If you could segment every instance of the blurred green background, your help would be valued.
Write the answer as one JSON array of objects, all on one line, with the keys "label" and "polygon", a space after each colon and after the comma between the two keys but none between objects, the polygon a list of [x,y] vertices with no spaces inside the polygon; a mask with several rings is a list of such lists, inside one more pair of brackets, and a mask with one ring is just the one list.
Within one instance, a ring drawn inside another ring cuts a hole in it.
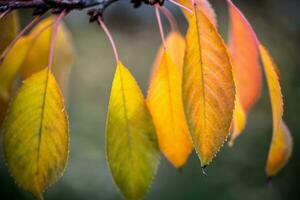
[{"label": "blurred green background", "polygon": [[[300,107],[300,34],[300,0],[294,0],[235,0],[235,2],[244,13],[255,29],[260,39],[270,50],[280,69],[285,103],[285,111],[284,118],[292,133],[294,140],[294,150],[290,161],[284,170],[269,185],[266,180],[264,169],[272,133],[271,112],[268,95],[265,85],[260,102],[250,111],[247,127],[243,134],[236,142],[234,148],[229,148],[226,144],[207,170],[208,176],[203,176],[197,156],[193,152],[182,172],[175,170],[162,155],[158,172],[146,199],[151,200],[221,199],[232,200],[252,200],[261,199],[265,200],[294,199],[299,199],[300,157],[300,123],[299,119]],[[66,95],[71,131],[71,139],[69,163],[64,175],[58,182],[46,191],[44,199],[53,200],[90,200],[103,199],[112,200],[121,198],[113,183],[105,158],[105,121],[111,85],[115,68],[115,62],[111,47],[102,30],[95,24],[89,24],[85,12],[75,12],[66,18],[66,23],[72,32],[77,54],[70,76],[69,88]],[[139,9],[133,9],[128,0],[123,0],[107,10],[105,17],[107,24],[115,39],[122,61],[131,71],[146,95],[149,75],[157,50],[161,42],[153,8],[145,6]],[[14,200],[33,199],[31,195],[19,189],[10,178],[1,155],[0,166],[0,200]],[[228,13],[225,0],[211,0],[218,16],[220,32],[227,38]],[[184,33],[186,26],[183,16],[175,6],[167,4],[177,18]],[[166,32],[169,24],[164,20]],[[28,17],[28,11],[23,15]]]}]

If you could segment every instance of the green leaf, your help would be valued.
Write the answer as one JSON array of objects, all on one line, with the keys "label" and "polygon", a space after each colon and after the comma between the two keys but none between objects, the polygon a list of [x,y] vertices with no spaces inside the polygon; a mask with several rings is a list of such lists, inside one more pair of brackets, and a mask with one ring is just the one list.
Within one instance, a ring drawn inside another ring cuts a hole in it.
[{"label": "green leaf", "polygon": [[5,158],[8,168],[16,183],[25,190],[34,194],[38,199],[42,199],[42,194],[45,189],[56,181],[62,174],[67,163],[69,139],[67,115],[65,111],[62,97],[54,76],[48,69],[45,69],[35,74],[26,80],[18,92],[10,108],[6,119],[4,123],[3,139],[4,145],[4,152]]},{"label": "green leaf", "polygon": [[120,63],[117,68],[112,87],[107,120],[106,134],[107,150],[107,158],[112,175],[116,184],[126,199],[134,200],[143,198],[148,189],[155,174],[159,161],[159,150],[154,127],[151,117],[144,101],[144,98],[136,82],[128,70]]}]

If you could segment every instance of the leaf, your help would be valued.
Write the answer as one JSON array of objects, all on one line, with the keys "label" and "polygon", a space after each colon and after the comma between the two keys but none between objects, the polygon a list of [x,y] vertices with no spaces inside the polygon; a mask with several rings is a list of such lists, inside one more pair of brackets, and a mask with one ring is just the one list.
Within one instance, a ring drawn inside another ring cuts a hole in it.
[{"label": "leaf", "polygon": [[18,31],[19,26],[17,13],[16,12],[12,12],[0,20],[0,42],[1,40],[0,47],[0,54],[3,52],[10,43],[16,36]]},{"label": "leaf", "polygon": [[[21,72],[22,77],[26,78],[39,71],[43,69],[43,67],[48,65],[49,51],[50,47],[50,43],[53,29],[54,18],[50,17],[40,22],[31,32],[30,36],[32,39],[32,45],[29,50],[25,60],[22,65]],[[61,23],[58,30],[55,43],[54,55],[53,66],[52,65],[53,72],[58,81],[59,84],[63,90],[65,89],[66,79],[68,73],[71,65],[72,65],[74,57],[74,48],[73,48],[71,36],[67,28]]]},{"label": "leaf", "polygon": [[[166,48],[168,52],[168,54],[174,63],[182,70],[184,58],[185,48],[185,39],[179,32],[173,31],[169,33],[166,39]],[[159,66],[160,66],[161,62],[165,49],[163,46],[161,46],[158,52],[152,69],[152,73],[151,78]]]},{"label": "leaf", "polygon": [[292,153],[293,144],[291,134],[286,125],[283,121],[281,121],[280,126],[277,130],[273,135],[266,166],[266,173],[268,177],[272,177],[276,175],[287,163]]},{"label": "leaf", "polygon": [[182,75],[181,70],[171,59],[166,51],[164,51],[160,64],[154,73],[150,82],[147,99],[147,104],[153,119],[157,134],[160,147],[161,150],[170,162],[177,168],[182,167],[185,163],[192,150],[192,142],[190,137],[187,123],[185,117],[183,107],[181,83],[182,85]]},{"label": "leaf", "polygon": [[3,134],[4,153],[7,166],[16,183],[25,190],[34,194],[38,199],[42,199],[42,194],[44,190],[55,182],[62,174],[67,163],[69,139],[67,115],[65,111],[62,97],[54,76],[47,68],[25,80],[12,103],[3,127],[4,129]]},{"label": "leaf", "polygon": [[236,94],[236,98],[234,111],[233,116],[232,130],[231,137],[229,142],[229,146],[233,146],[235,139],[238,137],[245,127],[247,118],[247,116],[244,110],[244,109],[241,104],[239,97],[240,96]]},{"label": "leaf", "polygon": [[2,64],[0,64],[0,124],[1,124],[5,116],[8,104],[12,94],[12,87],[16,77],[18,71],[25,57],[27,51],[29,47],[30,41],[28,37],[21,37],[17,42],[8,54]]},{"label": "leaf", "polygon": [[128,70],[119,62],[113,82],[109,105],[106,132],[107,157],[110,169],[114,180],[124,197],[131,200],[140,199],[145,195],[154,176],[159,162],[159,151],[155,131],[150,114],[144,101],[144,98],[136,82]]},{"label": "leaf", "polygon": [[235,139],[240,135],[246,124],[246,118],[247,112],[251,109],[258,99],[260,97],[262,85],[262,77],[259,62],[259,56],[257,40],[256,35],[252,28],[250,24],[239,9],[233,4],[231,0],[227,0],[229,8],[230,21],[229,40],[229,48],[233,64],[233,72],[235,79],[237,94],[240,102],[238,102],[237,106],[234,113],[233,128],[231,138],[229,144],[233,145]]},{"label": "leaf", "polygon": [[253,30],[251,26],[247,20],[241,12],[231,1],[232,0],[227,0],[229,8],[230,20],[229,43],[229,49],[232,57],[233,65],[233,70],[236,82],[237,91],[242,105],[245,111],[248,112],[251,107],[255,104],[257,100],[260,96],[262,84],[261,77],[261,72],[259,62],[259,56],[257,40],[256,35]]},{"label": "leaf", "polygon": [[263,45],[260,45],[259,48],[261,57],[263,62],[264,68],[269,90],[272,108],[273,118],[273,135],[266,168],[266,172],[269,177],[275,176],[286,164],[290,157],[292,150],[292,139],[289,131],[282,119],[283,113],[283,101],[280,83],[279,78],[279,72],[272,58],[269,53]]},{"label": "leaf", "polygon": [[233,113],[235,98],[235,88],[230,60],[224,42],[213,25],[201,10],[197,4],[194,8],[194,12],[189,21],[189,27],[186,39],[186,47],[185,60],[183,70],[183,95],[185,112],[188,122],[194,145],[200,159],[203,167],[208,165],[219,150],[228,136]]},{"label": "leaf", "polygon": [[[198,8],[202,11],[214,26],[217,27],[217,20],[215,12],[208,0],[195,0],[195,4],[196,3]],[[178,2],[192,10],[193,10],[192,0],[177,0]],[[184,9],[182,9],[187,19],[188,18],[192,15],[189,12]]]}]

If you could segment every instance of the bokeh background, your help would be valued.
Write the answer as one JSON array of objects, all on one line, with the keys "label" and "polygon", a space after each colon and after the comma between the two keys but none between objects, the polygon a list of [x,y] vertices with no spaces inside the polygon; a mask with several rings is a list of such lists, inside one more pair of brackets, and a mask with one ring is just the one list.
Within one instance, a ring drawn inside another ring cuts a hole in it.
[{"label": "bokeh background", "polygon": [[[261,199],[266,200],[299,199],[300,157],[300,77],[300,12],[300,0],[234,0],[252,24],[258,35],[270,50],[278,65],[280,70],[285,103],[285,111],[284,118],[292,133],[294,140],[294,150],[290,161],[284,170],[269,185],[266,180],[264,169],[271,138],[272,128],[272,119],[268,93],[265,85],[260,102],[250,111],[247,127],[242,136],[236,141],[235,146],[231,148],[225,145],[214,160],[213,164],[206,169],[208,176],[203,175],[197,156],[193,152],[181,173],[176,170],[162,157],[158,172],[146,199],[151,200],[188,200],[201,199],[252,200]],[[46,191],[45,196],[46,200],[116,200],[121,198],[113,183],[105,158],[105,122],[111,85],[115,69],[115,62],[111,47],[102,30],[95,24],[88,24],[88,18],[84,12],[73,12],[65,21],[72,33],[77,56],[70,75],[69,89],[65,95],[70,122],[71,138],[69,163],[64,175],[59,182]],[[137,9],[133,9],[128,0],[122,0],[107,10],[105,17],[107,24],[115,39],[122,61],[131,71],[146,95],[149,76],[156,52],[161,42],[153,8],[147,6]],[[31,195],[19,189],[9,176],[1,155],[0,164],[0,200],[27,200],[34,199]],[[227,39],[228,14],[225,0],[210,0],[218,15],[220,33]],[[178,8],[169,4],[166,4],[176,16],[184,34],[186,23]],[[30,16],[28,11],[23,11],[21,15],[23,24],[27,22]],[[164,20],[166,32],[169,24]]]}]

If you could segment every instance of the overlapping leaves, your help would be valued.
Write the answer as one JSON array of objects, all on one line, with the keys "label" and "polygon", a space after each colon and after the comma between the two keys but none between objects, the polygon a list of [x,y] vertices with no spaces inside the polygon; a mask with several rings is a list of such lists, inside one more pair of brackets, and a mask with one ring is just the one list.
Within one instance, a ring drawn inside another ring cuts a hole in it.
[{"label": "overlapping leaves", "polygon": [[257,61],[259,54],[262,60],[268,85],[272,108],[273,118],[273,134],[266,167],[266,172],[269,177],[276,175],[285,165],[291,155],[292,147],[292,139],[289,131],[282,119],[283,113],[283,101],[279,78],[279,72],[272,58],[264,46],[260,44],[252,28],[249,23],[238,8],[229,0],[227,0],[230,12],[231,28],[231,41],[230,41],[233,60],[235,61],[234,70],[237,81],[238,96],[241,100],[239,105],[238,101],[235,108],[234,125],[232,137],[232,141],[239,135],[245,123],[245,111],[248,111],[254,104],[259,96],[261,88],[260,77],[261,77],[260,72],[259,65]]},{"label": "overlapping leaves", "polygon": [[[188,23],[186,38],[174,30],[169,34],[164,46],[160,48],[153,67],[146,102],[137,83],[126,67],[119,62],[116,71],[112,86],[107,118],[106,135],[107,158],[114,181],[126,199],[142,199],[146,193],[156,172],[159,161],[159,149],[176,168],[183,168],[194,146],[203,167],[207,166],[220,149],[231,132],[231,143],[239,136],[245,126],[248,113],[258,99],[261,91],[261,72],[258,60],[261,56],[270,94],[273,116],[273,135],[265,171],[269,177],[276,175],[286,164],[292,153],[292,137],[283,119],[283,101],[278,71],[272,58],[264,46],[260,44],[251,26],[239,9],[229,0],[228,1],[230,19],[229,52],[218,31],[215,13],[207,0],[178,0],[192,11],[183,10]],[[63,25],[59,26],[55,47],[53,73],[47,66],[52,32],[53,18],[48,18],[35,27],[29,35],[21,37],[9,52],[0,66],[0,123],[10,101],[14,95],[13,89],[19,74],[25,80],[11,103],[3,128],[3,137],[5,158],[9,169],[17,184],[41,200],[43,191],[61,176],[67,162],[69,137],[67,116],[59,86],[64,88],[66,75],[72,62],[74,53],[69,33]],[[0,33],[0,41],[6,41],[0,44],[1,53],[15,36],[17,28],[17,19],[15,13],[0,21],[0,28],[5,27]]]},{"label": "overlapping leaves", "polygon": [[[8,52],[0,66],[0,99],[5,101],[4,108],[1,104],[1,114],[6,112],[8,104],[10,104],[3,127],[3,142],[5,158],[8,168],[16,183],[25,190],[34,194],[38,199],[42,199],[44,190],[58,179],[62,174],[66,166],[68,154],[69,139],[67,115],[65,109],[62,96],[56,79],[52,73],[47,67],[49,56],[50,41],[52,29],[53,19],[49,18],[41,22],[29,35],[21,36]],[[73,52],[70,38],[65,27],[61,27],[58,32],[57,51],[54,57],[55,59],[56,77],[65,77],[67,75],[63,69],[69,67],[71,63],[69,58],[73,56]],[[18,87],[18,78],[21,73],[25,80],[15,96],[14,89]],[[10,25],[6,24],[4,29],[9,26],[13,32],[15,30],[10,26],[17,26],[14,19],[12,21],[10,16],[6,16],[3,20],[9,20]],[[47,30],[51,32],[47,34]],[[8,37],[5,41],[9,41]]]}]

